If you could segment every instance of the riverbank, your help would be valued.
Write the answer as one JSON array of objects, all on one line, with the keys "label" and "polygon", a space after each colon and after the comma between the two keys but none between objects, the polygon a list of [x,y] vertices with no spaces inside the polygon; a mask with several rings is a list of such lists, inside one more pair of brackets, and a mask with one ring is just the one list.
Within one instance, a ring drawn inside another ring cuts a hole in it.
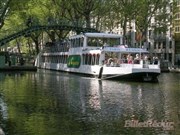
[{"label": "riverbank", "polygon": [[180,68],[170,68],[169,71],[171,72],[180,73]]},{"label": "riverbank", "polygon": [[24,66],[8,66],[0,67],[0,72],[7,71],[37,71],[37,67],[35,66],[26,65]]}]

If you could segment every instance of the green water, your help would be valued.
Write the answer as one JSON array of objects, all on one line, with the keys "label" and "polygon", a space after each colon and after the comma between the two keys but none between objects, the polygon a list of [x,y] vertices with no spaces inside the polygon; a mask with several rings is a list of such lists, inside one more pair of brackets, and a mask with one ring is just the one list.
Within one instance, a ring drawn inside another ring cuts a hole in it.
[{"label": "green water", "polygon": [[[180,135],[180,74],[164,73],[159,76],[159,83],[146,83],[118,81],[111,81],[105,80],[101,81],[97,79],[53,71],[40,70],[37,72],[7,73],[0,73],[0,127],[6,135]],[[124,127],[127,120],[137,120],[140,122],[153,121],[162,122],[164,121],[173,123],[172,129],[164,129],[158,126],[150,127]]]}]

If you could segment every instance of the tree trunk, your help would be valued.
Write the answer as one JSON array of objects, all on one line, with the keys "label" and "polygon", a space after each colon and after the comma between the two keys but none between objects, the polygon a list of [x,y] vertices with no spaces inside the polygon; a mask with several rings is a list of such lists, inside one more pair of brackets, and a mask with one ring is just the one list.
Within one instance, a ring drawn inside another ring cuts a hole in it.
[{"label": "tree trunk", "polygon": [[90,23],[90,15],[88,14],[86,15],[85,16],[86,22],[86,26],[87,28],[91,28]]},{"label": "tree trunk", "polygon": [[31,35],[31,37],[35,44],[36,54],[40,53],[39,52],[39,45],[38,36],[32,37]]},{"label": "tree trunk", "polygon": [[39,52],[39,44],[38,39],[33,42],[35,42],[36,54],[40,53]]},{"label": "tree trunk", "polygon": [[16,39],[17,47],[19,56],[21,54],[20,45],[20,41],[19,43],[18,39]]},{"label": "tree trunk", "polygon": [[126,42],[124,42],[128,39],[126,37],[126,33],[127,21],[127,17],[125,16],[123,24],[123,44],[125,45]]}]

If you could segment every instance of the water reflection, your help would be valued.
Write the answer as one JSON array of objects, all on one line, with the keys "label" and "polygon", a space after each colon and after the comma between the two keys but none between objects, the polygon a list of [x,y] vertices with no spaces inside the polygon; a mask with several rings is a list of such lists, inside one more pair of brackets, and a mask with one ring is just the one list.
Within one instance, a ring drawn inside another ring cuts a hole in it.
[{"label": "water reflection", "polygon": [[[36,73],[25,73],[20,75],[16,74],[6,75],[1,73],[0,86],[0,98],[0,118],[2,121],[1,126],[7,134],[12,135],[16,134],[21,135],[44,135],[55,134],[59,135],[80,134],[105,134],[109,135],[124,134],[131,135],[147,134],[175,134],[179,132],[179,124],[178,126],[180,110],[179,101],[180,96],[179,87],[179,76],[175,76],[171,74],[162,74],[159,83],[144,83],[128,82],[101,80],[64,73],[44,70],[41,70]],[[159,121],[166,120],[175,122],[175,130],[171,131],[165,131],[159,128],[125,128],[124,125],[126,120],[130,120],[132,119],[136,119],[140,121],[155,120]]]}]

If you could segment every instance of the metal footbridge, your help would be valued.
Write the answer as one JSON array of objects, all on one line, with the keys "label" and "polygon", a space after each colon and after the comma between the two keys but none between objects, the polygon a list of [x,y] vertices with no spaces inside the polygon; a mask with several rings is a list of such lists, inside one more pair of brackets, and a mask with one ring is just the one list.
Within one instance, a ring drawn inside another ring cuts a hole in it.
[{"label": "metal footbridge", "polygon": [[76,26],[72,24],[74,23],[66,23],[62,22],[64,23],[54,24],[40,25],[36,25],[30,26],[16,32],[4,37],[0,39],[0,46],[2,46],[11,41],[19,37],[24,36],[26,37],[30,35],[31,33],[39,31],[46,31],[55,30],[59,30],[74,31],[78,33],[83,32],[99,32],[96,29],[92,28],[87,28],[80,26]]}]

